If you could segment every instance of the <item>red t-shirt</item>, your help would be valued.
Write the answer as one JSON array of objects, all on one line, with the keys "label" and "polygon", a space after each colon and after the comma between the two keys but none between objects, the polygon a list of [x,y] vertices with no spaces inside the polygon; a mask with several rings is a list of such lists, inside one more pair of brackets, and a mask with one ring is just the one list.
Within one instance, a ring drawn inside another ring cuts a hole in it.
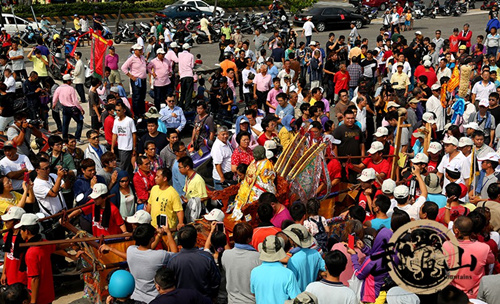
[{"label": "red t-shirt", "polygon": [[[450,212],[450,221],[454,221],[457,217],[464,215],[467,215],[469,212],[468,208],[460,205],[458,206],[452,206]],[[447,225],[444,221],[445,207],[441,208],[440,208],[437,216],[436,221],[441,223],[445,225]]]},{"label": "red t-shirt", "polygon": [[[261,132],[263,133],[258,137],[257,141],[259,145],[264,146],[264,145],[267,140],[272,140],[266,137],[265,132]],[[275,133],[272,133],[272,138],[278,137],[279,136]]]},{"label": "red t-shirt", "polygon": [[459,36],[451,35],[449,38],[450,51],[451,53],[455,53],[458,52],[459,48]]},{"label": "red t-shirt", "polygon": [[271,235],[275,235],[276,233],[281,231],[281,229],[277,227],[271,226],[267,226],[265,227],[259,227],[255,228],[253,234],[251,244],[257,251],[258,249],[258,245],[264,241],[267,236]]},{"label": "red t-shirt", "polygon": [[108,115],[105,120],[104,125],[105,140],[106,140],[109,145],[113,144],[112,143],[112,131],[115,119],[116,118],[112,115]]},{"label": "red t-shirt", "polygon": [[[364,208],[362,209],[368,210],[370,209],[366,209],[367,204],[368,202],[363,190],[360,190],[359,203],[360,206]],[[374,199],[379,195],[383,194],[381,190],[377,190],[375,194]]]},{"label": "red t-shirt", "polygon": [[341,89],[345,89],[348,90],[349,88],[348,84],[350,80],[350,76],[348,72],[346,70],[345,72],[339,71],[334,76],[335,89],[334,90],[335,94],[338,94]]},{"label": "red t-shirt", "polygon": [[[19,272],[20,260],[13,256],[14,249],[14,245],[17,237],[21,237],[19,233],[17,236],[13,234],[11,247],[10,252],[5,254],[4,263],[4,270],[6,275],[7,281],[7,285],[11,285],[17,283],[21,283],[27,286],[27,276],[26,272]],[[7,240],[8,233],[6,233],[3,238],[5,244]],[[13,232],[8,232],[11,233]]]},{"label": "red t-shirt", "polygon": [[[388,160],[384,159],[379,163],[377,164],[373,163],[372,159],[370,158],[366,158],[363,160],[363,164],[368,168],[373,168],[375,171],[377,175],[383,173],[385,173],[385,179],[387,179],[390,175],[391,166]],[[375,184],[376,187],[380,187],[380,186],[376,179]]]},{"label": "red t-shirt", "polygon": [[98,237],[102,235],[106,236],[109,235],[119,234],[123,233],[120,228],[124,223],[123,219],[117,207],[113,204],[109,204],[111,209],[109,224],[108,228],[103,227],[102,224],[103,213],[104,209],[102,207],[100,210],[100,221],[95,223],[94,218],[94,205],[89,205],[81,209],[85,215],[92,214],[92,232],[93,236]]},{"label": "red t-shirt", "polygon": [[429,160],[428,166],[427,168],[428,172],[432,172],[436,170],[438,166],[438,162],[436,161]]},{"label": "red t-shirt", "polygon": [[38,276],[40,284],[38,290],[38,295],[36,301],[37,304],[48,304],[54,301],[55,297],[54,285],[53,281],[52,266],[50,256],[56,249],[56,245],[47,245],[45,246],[34,246],[29,248],[26,253],[25,258],[27,269],[28,285],[27,283],[28,289],[31,289],[32,278]]}]

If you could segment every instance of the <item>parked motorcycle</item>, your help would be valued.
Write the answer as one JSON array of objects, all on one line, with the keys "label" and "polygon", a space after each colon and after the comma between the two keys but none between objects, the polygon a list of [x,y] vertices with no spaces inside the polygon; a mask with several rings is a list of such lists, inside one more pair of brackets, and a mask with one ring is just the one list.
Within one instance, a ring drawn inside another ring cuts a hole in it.
[{"label": "parked motorcycle", "polygon": [[[207,34],[203,31],[201,29],[197,28],[196,31],[196,35],[194,39],[198,45],[209,41]],[[209,25],[208,29],[211,35],[211,38],[213,42],[218,42],[220,38],[220,31],[213,29],[213,27]]]},{"label": "parked motorcycle", "polygon": [[498,5],[498,2],[495,0],[484,0],[483,3],[480,8],[482,10],[491,10],[493,6]]},{"label": "parked motorcycle", "polygon": [[136,38],[133,31],[132,31],[130,26],[127,24],[123,24],[125,25],[120,24],[119,26],[118,24],[118,30],[114,38],[114,43],[119,44],[122,42],[132,42],[136,41]]}]

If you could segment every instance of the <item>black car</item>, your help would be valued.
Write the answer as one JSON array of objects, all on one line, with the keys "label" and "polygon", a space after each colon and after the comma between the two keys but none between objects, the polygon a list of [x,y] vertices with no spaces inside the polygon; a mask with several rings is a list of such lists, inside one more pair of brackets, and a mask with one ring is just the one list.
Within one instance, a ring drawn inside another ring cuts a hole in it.
[{"label": "black car", "polygon": [[192,5],[186,4],[173,4],[175,5],[170,5],[164,9],[160,11],[156,12],[156,17],[160,19],[166,19],[164,18],[175,19],[187,19],[185,18],[197,19],[201,18],[201,15],[204,14],[208,17],[208,16],[212,16],[212,13],[202,11]]},{"label": "black car", "polygon": [[314,6],[306,12],[296,15],[294,18],[294,24],[298,26],[302,26],[307,20],[307,16],[312,16],[312,21],[319,32],[321,32],[329,28],[336,26],[345,26],[349,25],[352,21],[356,21],[356,27],[359,29],[364,25],[369,23],[369,20],[362,16],[363,15],[356,14],[349,10],[344,8],[339,7],[325,6]]}]

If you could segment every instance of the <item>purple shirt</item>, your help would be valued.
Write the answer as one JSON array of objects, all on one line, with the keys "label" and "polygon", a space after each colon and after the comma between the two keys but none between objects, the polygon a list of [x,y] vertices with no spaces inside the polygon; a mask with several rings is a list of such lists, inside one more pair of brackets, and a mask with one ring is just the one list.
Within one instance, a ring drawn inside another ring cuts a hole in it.
[{"label": "purple shirt", "polygon": [[290,214],[288,209],[285,207],[282,211],[276,214],[275,214],[271,220],[271,222],[275,227],[280,228],[281,228],[282,222],[285,220],[293,220]]},{"label": "purple shirt", "polygon": [[105,56],[105,66],[110,68],[112,70],[118,70],[118,66],[119,58],[118,54],[116,54],[113,56],[109,54]]},{"label": "purple shirt", "polygon": [[170,80],[169,75],[172,71],[171,64],[169,60],[165,58],[162,60],[157,59],[159,58],[155,58],[147,65],[148,73],[151,73],[151,75],[153,71],[156,75],[154,79],[154,86],[161,87],[170,84]]},{"label": "purple shirt", "polygon": [[184,52],[178,54],[179,70],[179,75],[181,79],[187,77],[194,77],[193,71],[194,65],[194,55],[189,52],[186,50],[182,51]]},{"label": "purple shirt", "polygon": [[144,57],[144,56],[137,57],[136,55],[131,55],[122,66],[121,69],[124,74],[130,73],[133,76],[141,79],[145,79],[147,78],[147,74],[146,61]]},{"label": "purple shirt", "polygon": [[[266,100],[269,101],[272,106],[276,108],[279,104],[277,100],[276,101],[276,97],[279,93],[283,93],[281,89],[277,90],[273,88],[269,92]],[[276,112],[275,109],[274,109],[270,107],[269,109],[269,113],[273,113],[274,114]]]}]

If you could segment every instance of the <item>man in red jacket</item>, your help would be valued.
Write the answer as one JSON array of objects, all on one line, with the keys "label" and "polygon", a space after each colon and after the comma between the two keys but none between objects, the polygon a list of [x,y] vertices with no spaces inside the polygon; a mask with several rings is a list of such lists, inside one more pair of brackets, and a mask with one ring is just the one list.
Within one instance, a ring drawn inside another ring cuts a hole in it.
[{"label": "man in red jacket", "polygon": [[465,25],[464,23],[463,30],[460,32],[459,37],[459,45],[465,45],[466,47],[465,53],[469,53],[470,47],[471,47],[471,43],[472,31],[469,30],[469,25],[467,22]]}]

